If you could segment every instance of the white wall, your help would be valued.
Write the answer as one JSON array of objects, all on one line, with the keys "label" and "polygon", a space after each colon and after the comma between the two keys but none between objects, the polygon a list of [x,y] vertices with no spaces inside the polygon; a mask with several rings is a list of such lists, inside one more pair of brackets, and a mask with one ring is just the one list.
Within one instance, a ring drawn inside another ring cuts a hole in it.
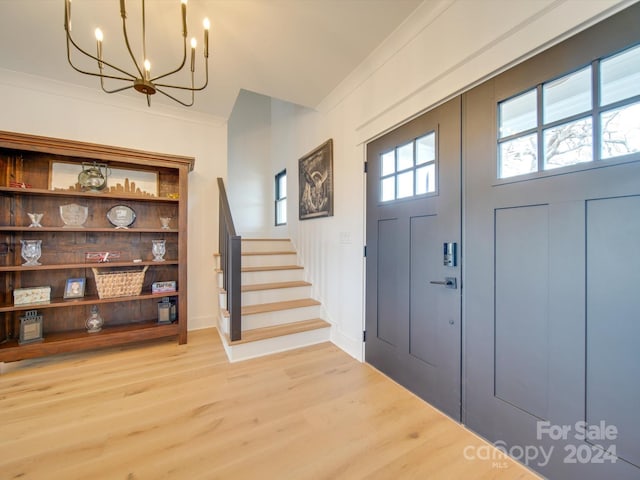
[{"label": "white wall", "polygon": [[[277,156],[286,158],[289,183],[289,233],[297,248],[309,279],[314,285],[314,296],[324,303],[328,320],[335,324],[333,341],[358,359],[363,357],[362,333],[364,320],[364,260],[362,254],[364,242],[364,181],[363,166],[366,142],[476,83],[554,43],[634,2],[610,0],[442,0],[438,2],[426,2],[357,69],[323,101],[317,112],[297,107],[276,108],[272,102],[272,144],[277,146]],[[334,217],[299,222],[297,212],[297,159],[329,139],[334,139]]]},{"label": "white wall", "polygon": [[246,237],[273,236],[274,232],[273,175],[270,162],[271,144],[271,98],[244,90],[240,91],[228,122],[228,176],[225,184],[236,231]]},{"label": "white wall", "polygon": [[180,155],[196,157],[195,170],[189,174],[188,293],[189,330],[214,326],[217,313],[217,297],[212,294],[215,285],[213,253],[217,251],[217,222],[218,202],[216,177],[226,177],[226,138],[227,132],[226,119],[200,115],[188,110],[154,106],[148,108],[142,96],[135,100],[102,93],[99,89],[84,89],[0,69],[0,103],[3,112],[0,116],[0,129],[5,130]]}]

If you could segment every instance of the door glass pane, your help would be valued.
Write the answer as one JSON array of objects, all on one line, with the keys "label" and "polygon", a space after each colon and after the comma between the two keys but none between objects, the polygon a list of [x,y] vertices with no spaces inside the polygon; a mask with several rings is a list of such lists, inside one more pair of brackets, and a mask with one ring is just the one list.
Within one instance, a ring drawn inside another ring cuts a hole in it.
[{"label": "door glass pane", "polygon": [[499,138],[503,138],[536,127],[537,123],[537,110],[536,103],[537,99],[536,90],[534,89],[509,100],[499,103]]},{"label": "door glass pane", "polygon": [[500,144],[500,153],[499,178],[507,178],[537,171],[538,167],[537,142],[537,134],[530,134]]},{"label": "door glass pane", "polygon": [[640,47],[636,47],[602,61],[600,66],[601,74],[601,105],[605,105],[637,95],[640,95]]},{"label": "door glass pane", "polygon": [[435,192],[435,164],[431,164],[426,166],[418,168],[416,171],[416,195],[426,194],[427,193]]},{"label": "door glass pane", "polygon": [[593,159],[592,140],[592,118],[588,117],[583,119],[547,129],[543,133],[545,149],[544,157],[545,161],[544,169],[546,170],[590,161]]},{"label": "door glass pane", "polygon": [[398,193],[397,198],[404,198],[413,196],[414,192],[414,174],[413,170],[397,175],[398,183]]},{"label": "door glass pane", "polygon": [[413,166],[413,142],[404,145],[397,148],[398,162],[398,171],[404,170]]},{"label": "door glass pane", "polygon": [[591,66],[546,84],[543,87],[543,111],[544,123],[548,123],[592,109],[591,80]]},{"label": "door glass pane", "polygon": [[640,151],[640,103],[636,103],[621,108],[601,113],[601,120],[601,141],[602,145],[601,154],[602,159],[606,159],[633,153]]},{"label": "door glass pane", "polygon": [[418,165],[432,161],[435,161],[435,132],[433,132],[417,139],[416,140],[416,165]]},{"label": "door glass pane", "polygon": [[395,150],[386,153],[381,156],[381,160],[382,165],[381,172],[381,176],[386,176],[395,172]]},{"label": "door glass pane", "polygon": [[389,177],[381,181],[381,201],[389,201],[395,199],[395,177]]}]

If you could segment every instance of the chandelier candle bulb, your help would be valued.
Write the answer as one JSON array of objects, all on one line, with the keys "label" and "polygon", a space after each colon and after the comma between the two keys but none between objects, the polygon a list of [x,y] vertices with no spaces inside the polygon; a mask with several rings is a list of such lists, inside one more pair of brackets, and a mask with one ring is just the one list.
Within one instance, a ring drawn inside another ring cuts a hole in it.
[{"label": "chandelier candle bulb", "polygon": [[186,12],[187,0],[182,0],[181,5],[182,18],[183,30],[183,35],[186,39],[187,35],[187,31]]},{"label": "chandelier candle bulb", "polygon": [[191,41],[191,72],[195,72],[195,51],[197,44],[196,38],[192,38]]},{"label": "chandelier candle bulb", "polygon": [[150,73],[151,65],[149,60],[147,59],[145,59],[144,64],[145,76],[145,80],[149,80],[150,78]]},{"label": "chandelier candle bulb", "polygon": [[103,56],[102,49],[103,34],[100,28],[96,28],[95,33],[95,35],[97,43],[97,56],[99,60],[98,63],[100,70],[104,69],[103,68],[102,60]]},{"label": "chandelier candle bulb", "polygon": [[71,31],[71,4],[70,0],[65,0],[65,30],[70,31]]},{"label": "chandelier candle bulb", "polygon": [[205,58],[208,58],[209,54],[209,48],[208,50],[209,42],[209,36],[210,22],[208,18],[203,19],[204,35],[204,54]]}]

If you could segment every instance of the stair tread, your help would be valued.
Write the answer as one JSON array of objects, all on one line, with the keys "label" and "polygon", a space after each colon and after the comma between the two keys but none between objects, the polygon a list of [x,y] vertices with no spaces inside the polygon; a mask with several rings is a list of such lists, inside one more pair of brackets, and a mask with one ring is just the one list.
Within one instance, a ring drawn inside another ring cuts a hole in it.
[{"label": "stair tread", "polygon": [[241,267],[241,272],[260,272],[264,271],[283,270],[303,269],[303,267],[296,265],[278,265],[276,266],[267,266],[245,267]]},{"label": "stair tread", "polygon": [[263,255],[267,256],[272,255],[295,255],[297,251],[286,250],[288,251],[268,251],[246,252],[242,252],[241,255],[244,256],[256,256]]},{"label": "stair tread", "polygon": [[299,308],[310,306],[316,306],[322,304],[318,301],[310,298],[302,299],[269,303],[242,306],[241,312],[241,316],[263,313]]},{"label": "stair tread", "polygon": [[254,284],[242,285],[242,291],[245,292],[260,291],[265,290],[276,289],[291,288],[300,287],[311,286],[311,283],[304,281],[290,281],[288,282],[274,282],[268,283]]},{"label": "stair tread", "polygon": [[331,327],[329,323],[319,318],[312,319],[273,326],[266,327],[243,331],[241,340],[229,342],[229,345],[234,345],[262,340],[314,330],[324,328]]}]

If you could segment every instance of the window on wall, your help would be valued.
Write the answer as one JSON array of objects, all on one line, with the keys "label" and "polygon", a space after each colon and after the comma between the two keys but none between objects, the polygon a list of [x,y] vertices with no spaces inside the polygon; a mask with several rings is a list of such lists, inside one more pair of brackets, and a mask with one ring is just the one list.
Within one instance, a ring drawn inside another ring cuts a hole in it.
[{"label": "window on wall", "polygon": [[615,55],[600,59],[581,69],[540,85],[498,104],[498,178],[502,179],[580,164],[591,164],[640,153],[640,46],[636,46]]},{"label": "window on wall", "polygon": [[275,226],[287,224],[287,203],[286,188],[287,184],[286,169],[275,175]]},{"label": "window on wall", "polygon": [[382,154],[380,158],[380,201],[385,202],[428,194],[436,191],[436,132],[431,132],[410,142],[397,146],[393,149]]}]

